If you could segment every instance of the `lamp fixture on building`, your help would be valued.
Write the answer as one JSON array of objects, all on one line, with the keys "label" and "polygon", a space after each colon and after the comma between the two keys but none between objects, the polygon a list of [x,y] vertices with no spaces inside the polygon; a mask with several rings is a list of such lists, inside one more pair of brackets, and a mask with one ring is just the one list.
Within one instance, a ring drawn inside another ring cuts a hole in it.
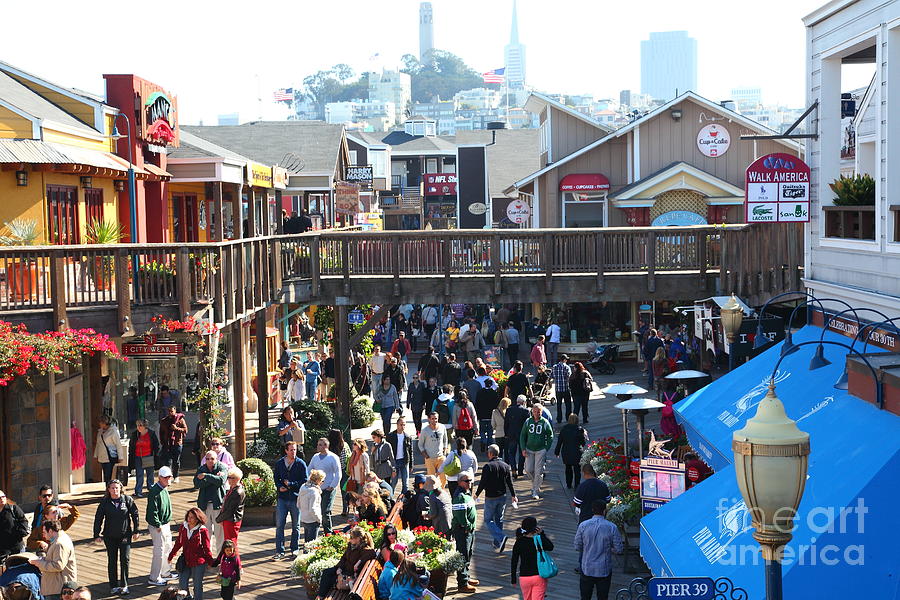
[{"label": "lamp fixture on building", "polygon": [[735,338],[740,331],[744,315],[743,310],[737,300],[736,296],[732,294],[731,298],[720,310],[720,316],[726,340],[729,345],[729,371],[733,369],[734,357],[734,350]]},{"label": "lamp fixture on building", "polygon": [[678,121],[682,118],[683,114],[682,110],[679,108],[674,108],[670,110],[670,114],[672,118],[674,121]]},{"label": "lamp fixture on building", "polygon": [[15,174],[16,176],[16,185],[20,187],[24,187],[28,185],[28,172],[25,170],[17,170]]},{"label": "lamp fixture on building", "polygon": [[92,186],[92,176],[81,176],[80,179],[81,186],[84,188],[91,188]]},{"label": "lamp fixture on building", "polygon": [[123,180],[114,180],[114,190],[117,192],[124,192],[125,190],[125,186],[126,182]]}]

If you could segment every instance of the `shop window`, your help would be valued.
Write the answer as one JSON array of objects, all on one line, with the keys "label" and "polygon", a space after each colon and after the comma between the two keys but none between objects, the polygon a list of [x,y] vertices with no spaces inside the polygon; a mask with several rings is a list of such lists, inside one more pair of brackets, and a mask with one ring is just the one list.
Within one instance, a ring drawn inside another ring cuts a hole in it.
[{"label": "shop window", "polygon": [[85,196],[85,208],[87,224],[98,223],[102,223],[104,218],[103,211],[103,193],[102,189],[89,188],[84,190]]},{"label": "shop window", "polygon": [[173,194],[173,225],[175,237],[175,242],[198,242],[198,209],[197,196],[194,194]]},{"label": "shop window", "polygon": [[51,244],[67,245],[80,243],[80,236],[77,203],[77,188],[70,186],[61,186],[47,185],[49,240]]},{"label": "shop window", "polygon": [[564,192],[563,197],[563,226],[569,228],[596,227],[605,227],[607,222],[606,213],[606,192],[584,194],[580,193]]}]

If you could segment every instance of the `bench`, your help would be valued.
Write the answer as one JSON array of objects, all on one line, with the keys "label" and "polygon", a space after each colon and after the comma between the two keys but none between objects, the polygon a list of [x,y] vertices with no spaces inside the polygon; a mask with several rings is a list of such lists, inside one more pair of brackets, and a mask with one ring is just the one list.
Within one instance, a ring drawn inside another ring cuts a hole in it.
[{"label": "bench", "polygon": [[[382,566],[376,558],[367,562],[363,567],[350,590],[332,590],[325,600],[376,600],[376,595],[378,580],[382,571]],[[393,525],[399,529],[402,527],[401,513],[403,502],[401,497],[396,503],[386,518],[386,523]]]}]

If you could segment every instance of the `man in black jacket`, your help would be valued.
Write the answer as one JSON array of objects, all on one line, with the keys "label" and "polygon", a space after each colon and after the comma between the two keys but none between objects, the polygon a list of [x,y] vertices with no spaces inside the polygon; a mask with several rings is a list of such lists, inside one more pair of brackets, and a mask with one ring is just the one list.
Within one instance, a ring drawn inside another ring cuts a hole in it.
[{"label": "man in black jacket", "polygon": [[428,494],[424,488],[426,476],[422,474],[416,474],[414,480],[413,490],[408,491],[404,496],[404,502],[401,517],[409,530],[421,525],[425,525],[426,521],[423,515],[427,515],[429,511],[429,503]]},{"label": "man in black jacket", "polygon": [[493,436],[492,415],[494,410],[499,404],[499,395],[495,385],[490,385],[493,379],[487,379],[483,388],[480,389],[474,401],[476,412],[479,422],[480,444],[480,450],[484,453],[493,440]]},{"label": "man in black jacket", "polygon": [[391,447],[394,454],[397,473],[397,477],[402,483],[401,491],[405,494],[408,490],[408,484],[409,474],[413,465],[412,445],[411,436],[405,432],[405,419],[401,415],[396,422],[396,429],[386,435],[386,440]]},{"label": "man in black jacket", "polygon": [[518,477],[524,475],[524,458],[519,449],[519,438],[523,427],[526,421],[529,417],[529,412],[525,407],[528,398],[521,394],[516,398],[516,405],[508,407],[504,420],[504,432],[507,440],[506,453],[506,460]]},{"label": "man in black jacket", "polygon": [[440,361],[435,355],[435,350],[433,346],[429,346],[426,352],[421,358],[418,365],[418,373],[422,381],[426,381],[433,377],[438,377],[440,366]]},{"label": "man in black jacket", "polygon": [[28,522],[22,509],[7,498],[4,491],[0,490],[0,564],[11,554],[16,554],[24,550],[24,539],[29,535],[29,527]]},{"label": "man in black jacket", "polygon": [[446,360],[442,366],[442,384],[449,384],[454,386],[455,393],[458,393],[461,383],[462,375],[462,371],[461,367],[457,361],[454,352],[447,355]]},{"label": "man in black jacket", "polygon": [[[120,480],[112,479],[107,486],[107,493],[98,505],[93,527],[93,533],[98,545],[101,541],[106,547],[108,565],[108,578],[111,595],[128,595],[129,568],[131,543],[135,541],[139,527],[139,511],[133,499],[124,494]],[[121,561],[121,572],[119,568],[118,561]]]},{"label": "man in black jacket", "polygon": [[476,500],[484,490],[486,496],[484,508],[484,521],[490,532],[493,539],[492,545],[496,553],[502,553],[508,538],[503,533],[503,521],[506,503],[506,493],[508,489],[514,506],[518,503],[512,481],[510,466],[499,458],[499,446],[492,444],[487,448],[488,461],[482,467],[479,483],[474,495]]},{"label": "man in black jacket", "polygon": [[656,329],[650,329],[648,338],[644,344],[644,358],[648,366],[648,388],[653,390],[654,384],[654,379],[652,366],[652,362],[656,353],[657,349],[665,346],[664,341],[659,337]]}]

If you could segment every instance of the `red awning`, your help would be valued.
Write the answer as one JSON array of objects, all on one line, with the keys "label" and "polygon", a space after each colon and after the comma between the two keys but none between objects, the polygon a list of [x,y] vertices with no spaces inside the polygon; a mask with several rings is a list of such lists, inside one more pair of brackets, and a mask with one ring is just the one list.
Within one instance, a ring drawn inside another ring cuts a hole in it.
[{"label": "red awning", "polygon": [[610,189],[610,184],[606,176],[599,174],[571,174],[564,177],[560,182],[560,191],[578,192],[607,191]]}]

